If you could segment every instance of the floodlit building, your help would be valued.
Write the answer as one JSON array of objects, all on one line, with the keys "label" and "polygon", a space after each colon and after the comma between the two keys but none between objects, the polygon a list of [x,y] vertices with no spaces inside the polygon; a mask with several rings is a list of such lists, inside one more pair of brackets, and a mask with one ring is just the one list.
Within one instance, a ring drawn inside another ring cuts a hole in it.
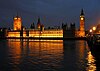
[{"label": "floodlit building", "polygon": [[64,25],[62,24],[63,29],[62,27],[62,29],[58,28],[54,29],[44,29],[44,25],[42,24],[41,23],[40,19],[39,17],[37,22],[36,29],[34,23],[32,24],[31,25],[30,29],[24,29],[22,26],[22,21],[21,16],[20,18],[17,14],[17,16],[13,18],[13,30],[8,30],[7,33],[7,37],[21,37],[30,38],[28,37],[37,38],[67,38],[72,37],[70,38],[75,37],[85,37],[85,18],[84,13],[82,8],[80,16],[80,25],[79,30],[76,30],[75,26],[75,22],[74,24],[70,24],[70,28],[69,30],[67,25]]},{"label": "floodlit building", "polygon": [[40,18],[38,18],[37,27],[36,29],[31,29],[33,28],[29,29],[23,29],[22,25],[21,21],[22,22],[20,17],[16,16],[15,18],[14,16],[14,24],[13,22],[14,27],[13,30],[9,30],[8,32],[8,36],[6,37],[22,37],[29,38],[27,37],[38,38],[63,38],[63,29],[48,29],[44,30],[44,26],[45,25],[41,24]]}]

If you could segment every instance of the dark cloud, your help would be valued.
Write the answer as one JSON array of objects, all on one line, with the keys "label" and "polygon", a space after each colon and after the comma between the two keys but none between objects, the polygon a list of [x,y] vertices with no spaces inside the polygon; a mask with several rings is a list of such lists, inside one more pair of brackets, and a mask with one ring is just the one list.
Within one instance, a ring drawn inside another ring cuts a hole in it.
[{"label": "dark cloud", "polygon": [[[22,16],[23,20],[23,24],[24,26],[28,26],[28,28],[33,21],[36,23],[37,21],[38,16],[39,16],[41,17],[41,21],[44,25],[48,26],[55,25],[53,24],[57,25],[61,25],[61,22],[65,22],[66,24],[66,22],[70,23],[71,22],[75,22],[78,27],[79,25],[79,20],[80,10],[83,8],[85,12],[86,20],[86,28],[92,26],[90,25],[95,25],[99,23],[100,9],[100,0],[18,0],[20,1],[16,0],[10,0],[8,1],[4,0],[0,0],[0,22],[1,26],[3,26],[7,27],[8,26],[12,26],[12,18],[17,12]],[[6,24],[7,22],[7,26]]]}]

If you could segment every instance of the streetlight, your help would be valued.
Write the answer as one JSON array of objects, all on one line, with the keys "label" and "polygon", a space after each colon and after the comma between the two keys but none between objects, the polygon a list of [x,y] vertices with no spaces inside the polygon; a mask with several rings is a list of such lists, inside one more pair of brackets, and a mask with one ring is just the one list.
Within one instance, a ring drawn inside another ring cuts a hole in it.
[{"label": "streetlight", "polygon": [[96,27],[91,28],[93,29],[94,32],[96,29]]},{"label": "streetlight", "polygon": [[92,29],[90,29],[89,32],[92,33]]}]

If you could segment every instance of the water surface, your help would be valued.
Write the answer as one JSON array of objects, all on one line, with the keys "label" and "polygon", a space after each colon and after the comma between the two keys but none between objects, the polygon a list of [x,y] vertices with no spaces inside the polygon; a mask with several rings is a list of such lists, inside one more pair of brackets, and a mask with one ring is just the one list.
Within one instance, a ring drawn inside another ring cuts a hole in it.
[{"label": "water surface", "polygon": [[89,70],[94,71],[96,70],[95,56],[94,58],[93,55],[92,55],[86,42],[87,41],[82,40],[72,41],[74,40],[69,40],[65,41],[61,40],[22,40],[16,39],[11,40],[11,39],[9,40],[1,40],[0,43],[0,71],[91,71]]}]

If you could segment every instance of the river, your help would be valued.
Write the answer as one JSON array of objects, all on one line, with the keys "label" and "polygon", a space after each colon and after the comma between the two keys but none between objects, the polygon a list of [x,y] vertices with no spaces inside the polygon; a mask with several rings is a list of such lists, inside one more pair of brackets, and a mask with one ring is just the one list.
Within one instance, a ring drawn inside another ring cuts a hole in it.
[{"label": "river", "polygon": [[10,40],[0,40],[0,71],[96,71],[97,67],[96,66],[96,60],[94,56],[92,55],[90,50],[89,49],[87,42],[83,40],[65,40],[67,41],[59,40],[31,40],[25,39],[27,40],[12,39],[8,39]]}]

